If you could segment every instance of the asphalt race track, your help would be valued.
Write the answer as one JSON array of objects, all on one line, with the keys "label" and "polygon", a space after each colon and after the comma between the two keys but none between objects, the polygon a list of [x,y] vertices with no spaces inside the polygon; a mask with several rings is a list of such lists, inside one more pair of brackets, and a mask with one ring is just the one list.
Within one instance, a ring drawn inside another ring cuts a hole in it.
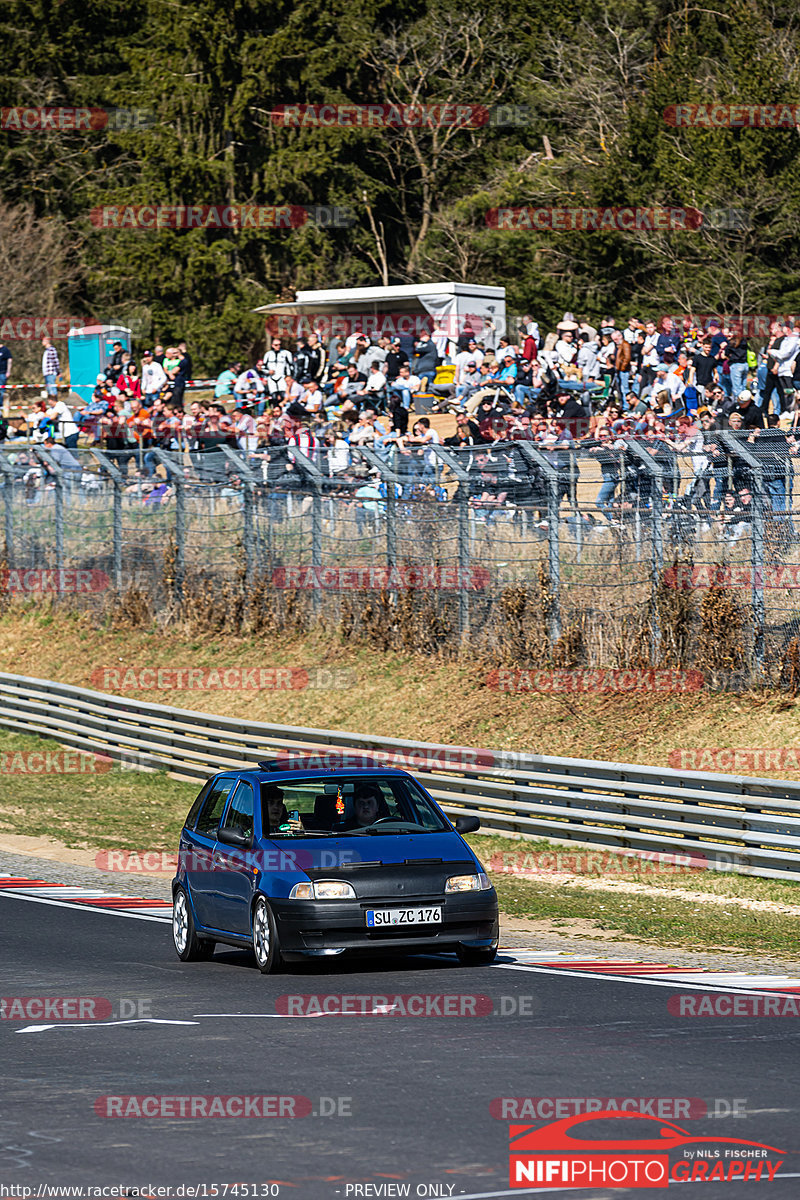
[{"label": "asphalt race track", "polygon": [[[182,964],[173,953],[169,924],[27,900],[0,894],[0,954],[3,997],[100,997],[110,1001],[110,1014],[88,1023],[11,1018],[0,1021],[0,1185],[43,1189],[60,1186],[117,1186],[146,1197],[157,1187],[205,1184],[207,1197],[235,1184],[260,1185],[258,1193],[305,1199],[399,1195],[477,1197],[565,1193],[535,1185],[509,1189],[509,1120],[496,1119],[489,1107],[496,1097],[703,1098],[711,1112],[731,1113],[735,1100],[747,1114],[675,1121],[697,1133],[767,1143],[786,1152],[775,1179],[676,1184],[682,1196],[724,1197],[744,1194],[796,1200],[800,1193],[800,1128],[798,1124],[798,1017],[718,1017],[691,1019],[669,1014],[667,998],[688,988],[538,970],[511,950],[493,968],[463,969],[453,961],[421,957],[292,967],[276,977],[261,977],[249,955],[221,947],[208,963]],[[284,1116],[116,1118],[97,1114],[100,1097],[265,1096],[296,1097],[294,1118]],[[468,997],[451,1003],[465,1015],[389,1016],[391,996]],[[311,1015],[315,1001],[281,1001],[279,997],[333,995],[386,998],[363,1001],[378,1013]],[[586,1187],[575,1193],[590,1200],[634,1194],[631,1190]],[[520,1116],[521,1123],[541,1125],[541,1118]],[[696,995],[715,995],[698,983]]]}]

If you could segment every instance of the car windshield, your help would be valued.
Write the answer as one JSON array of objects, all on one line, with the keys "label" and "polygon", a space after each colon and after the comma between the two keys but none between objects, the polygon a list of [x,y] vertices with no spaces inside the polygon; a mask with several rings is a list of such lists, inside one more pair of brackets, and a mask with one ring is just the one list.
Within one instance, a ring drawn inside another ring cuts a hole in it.
[{"label": "car windshield", "polygon": [[368,836],[375,833],[386,835],[445,831],[449,828],[422,789],[411,778],[374,776],[364,777],[349,776],[336,779],[284,779],[275,783],[264,781],[261,785],[262,823],[265,834],[278,838],[325,836]]}]

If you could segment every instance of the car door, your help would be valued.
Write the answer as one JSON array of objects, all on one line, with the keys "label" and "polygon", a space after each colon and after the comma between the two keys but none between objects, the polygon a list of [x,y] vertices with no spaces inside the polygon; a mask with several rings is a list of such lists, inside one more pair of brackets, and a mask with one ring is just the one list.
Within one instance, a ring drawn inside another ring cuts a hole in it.
[{"label": "car door", "polygon": [[181,840],[181,860],[185,867],[185,877],[197,921],[203,927],[213,927],[214,909],[215,877],[213,857],[217,831],[228,798],[237,779],[235,775],[222,775],[215,778],[200,805],[193,828],[184,828]]},{"label": "car door", "polygon": [[214,879],[214,927],[237,934],[250,935],[250,908],[255,876],[253,869],[254,801],[254,790],[251,782],[240,780],[230,799],[219,831],[231,830],[247,838],[250,843],[245,847],[233,846],[217,838],[213,855]]}]

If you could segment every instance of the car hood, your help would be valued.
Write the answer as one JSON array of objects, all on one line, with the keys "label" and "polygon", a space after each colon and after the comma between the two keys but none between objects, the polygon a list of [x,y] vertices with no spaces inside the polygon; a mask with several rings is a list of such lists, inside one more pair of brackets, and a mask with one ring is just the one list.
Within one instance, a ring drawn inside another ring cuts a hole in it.
[{"label": "car hood", "polygon": [[264,844],[272,853],[283,855],[289,861],[294,861],[298,869],[317,877],[323,872],[327,878],[348,877],[371,868],[435,865],[449,867],[455,865],[471,871],[479,869],[479,862],[463,839],[456,832],[444,831],[440,833],[382,835],[378,834],[265,840]]}]

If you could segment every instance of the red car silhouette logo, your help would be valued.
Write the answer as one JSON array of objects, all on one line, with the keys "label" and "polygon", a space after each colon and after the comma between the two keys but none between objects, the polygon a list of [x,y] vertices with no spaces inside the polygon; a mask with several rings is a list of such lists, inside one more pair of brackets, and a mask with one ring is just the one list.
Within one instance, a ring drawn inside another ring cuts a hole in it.
[{"label": "red car silhouette logo", "polygon": [[[511,1153],[537,1152],[549,1154],[560,1152],[583,1153],[590,1151],[659,1151],[664,1153],[688,1144],[707,1143],[755,1147],[781,1154],[786,1153],[773,1146],[737,1138],[697,1135],[679,1126],[648,1115],[630,1111],[604,1110],[596,1113],[574,1115],[539,1128],[511,1124],[509,1131]],[[644,1138],[599,1140],[591,1137],[591,1130],[575,1135],[570,1132],[576,1125],[586,1126],[596,1121],[610,1118],[616,1120],[629,1120],[646,1121],[658,1128],[652,1138]]]}]

